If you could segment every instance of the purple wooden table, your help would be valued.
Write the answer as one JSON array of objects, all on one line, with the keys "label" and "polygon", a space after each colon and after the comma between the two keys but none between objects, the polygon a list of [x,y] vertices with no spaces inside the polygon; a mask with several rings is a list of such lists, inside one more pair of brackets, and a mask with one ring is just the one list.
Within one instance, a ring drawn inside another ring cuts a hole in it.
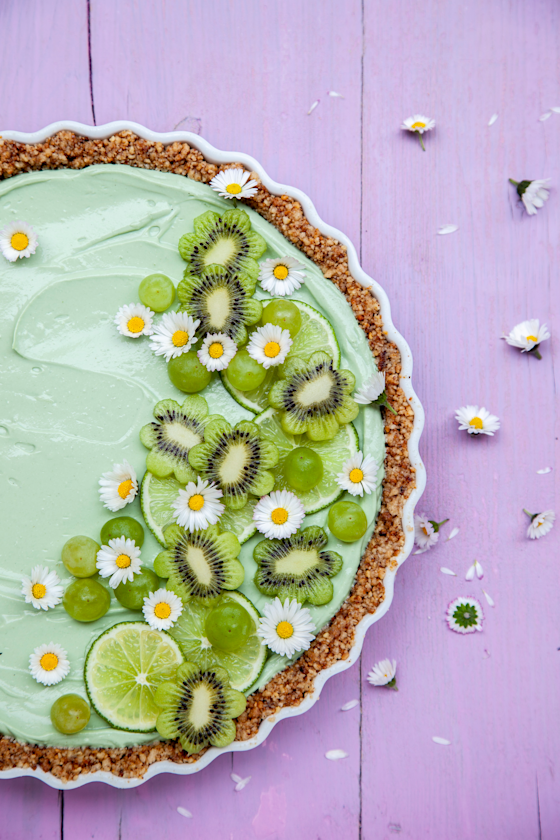
[{"label": "purple wooden table", "polygon": [[[200,133],[216,146],[251,153],[276,180],[300,187],[313,199],[321,216],[353,238],[365,268],[390,294],[395,324],[410,343],[416,360],[414,385],[428,413],[422,448],[429,484],[420,509],[461,529],[458,537],[408,561],[398,574],[393,608],[369,631],[361,662],[329,683],[311,713],[279,724],[263,746],[250,753],[223,756],[196,777],[161,776],[130,792],[95,784],[63,795],[26,778],[0,783],[1,840],[186,838],[242,840],[383,840],[394,837],[442,840],[556,840],[560,835],[560,772],[558,528],[538,543],[526,540],[524,506],[534,511],[555,507],[556,471],[541,476],[536,470],[556,464],[554,355],[560,329],[558,266],[560,247],[560,114],[538,120],[552,106],[560,106],[560,7],[557,0],[309,0],[305,1],[227,0],[5,0],[0,6],[2,127],[32,131],[60,118],[96,124],[128,118],[160,131],[182,128]],[[500,342],[501,333],[529,316],[546,321],[554,333],[539,363]],[[464,638],[448,631],[443,619],[448,600],[469,593],[484,600],[485,632]],[[475,401],[501,416],[502,428],[495,438],[471,439],[456,430],[454,408]],[[507,179],[552,177],[552,198],[536,218],[522,215]],[[398,659],[399,693],[369,687],[364,676],[375,661],[386,656]],[[403,118],[419,110],[438,120],[422,153],[417,139],[398,130]],[[465,573],[475,557],[484,565],[484,581],[466,583]],[[230,773],[253,777],[245,790],[235,793]],[[327,761],[324,753],[341,747],[350,755],[342,762]],[[460,225],[456,234],[437,236],[437,228],[446,222]],[[496,607],[485,606],[482,586],[492,595]],[[339,711],[353,697],[361,702],[352,711]],[[457,579],[439,573],[441,565],[457,571]],[[449,739],[449,747],[433,743],[433,735]]]}]

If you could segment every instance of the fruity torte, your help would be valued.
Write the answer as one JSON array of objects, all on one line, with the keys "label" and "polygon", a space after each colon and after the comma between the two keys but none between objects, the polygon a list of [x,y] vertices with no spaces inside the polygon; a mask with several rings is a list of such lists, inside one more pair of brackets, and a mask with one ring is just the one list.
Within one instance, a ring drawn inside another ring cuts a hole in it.
[{"label": "fruity torte", "polygon": [[88,140],[64,131],[35,147],[1,139],[0,227],[2,310],[0,453],[4,537],[0,551],[0,608],[4,624],[0,663],[0,769],[38,766],[65,781],[101,769],[123,776],[142,776],[155,761],[196,762],[207,749],[253,738],[263,720],[308,696],[318,673],[349,654],[357,624],[383,601],[383,577],[403,547],[402,508],[415,482],[406,448],[414,413],[400,386],[400,354],[385,335],[376,299],[350,276],[345,248],[309,225],[297,200],[270,194],[256,175],[233,163],[218,168],[185,142],[164,146],[125,132],[105,140]]}]

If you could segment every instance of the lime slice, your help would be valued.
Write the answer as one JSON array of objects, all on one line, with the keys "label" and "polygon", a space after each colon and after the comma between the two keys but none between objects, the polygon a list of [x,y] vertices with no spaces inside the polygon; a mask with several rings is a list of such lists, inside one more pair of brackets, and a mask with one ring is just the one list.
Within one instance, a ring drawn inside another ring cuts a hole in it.
[{"label": "lime slice", "polygon": [[[165,546],[163,534],[165,527],[173,522],[172,516],[173,512],[172,502],[177,498],[179,489],[184,489],[185,485],[177,481],[174,477],[158,478],[148,471],[144,477],[141,490],[141,507],[146,524],[161,545]],[[258,500],[254,499],[249,501],[245,507],[235,512],[226,508],[219,521],[220,529],[233,532],[243,544],[256,532],[256,527],[253,521],[253,510]]]},{"label": "lime slice", "polygon": [[[186,606],[181,616],[169,632],[177,641],[187,660],[196,664],[204,670],[218,665],[226,669],[229,675],[232,688],[245,692],[258,678],[264,666],[268,649],[254,632],[240,648],[233,652],[224,652],[210,645],[205,635],[205,624],[207,616],[217,603],[208,606],[191,600]],[[260,616],[253,603],[238,591],[230,591],[222,595],[218,603],[223,603],[233,599],[249,612],[257,628]]]},{"label": "lime slice", "polygon": [[314,513],[323,509],[340,497],[344,492],[337,483],[337,476],[342,470],[343,465],[348,458],[359,450],[359,439],[353,423],[342,426],[332,440],[316,442],[309,440],[305,434],[296,436],[288,435],[282,430],[279,414],[274,409],[270,408],[255,418],[254,422],[259,426],[263,439],[273,442],[278,448],[280,455],[279,463],[272,471],[275,477],[275,490],[287,489],[294,492],[286,480],[283,470],[285,460],[290,451],[297,447],[307,447],[315,451],[322,459],[324,472],[321,482],[314,488],[306,492],[297,492],[298,498],[302,501],[306,514]]},{"label": "lime slice", "polygon": [[155,705],[154,696],[157,687],[163,682],[172,680],[178,667],[184,661],[179,644],[165,632],[151,629],[145,622],[124,622],[113,626],[95,640],[87,656],[84,669],[84,677],[88,695],[95,711],[113,727],[136,732],[148,732],[154,730],[160,709]]},{"label": "lime slice", "polygon": [[[312,307],[301,301],[290,298],[291,302],[299,307],[301,315],[301,327],[294,339],[287,357],[297,356],[306,360],[315,352],[320,350],[328,353],[334,359],[334,365],[337,369],[340,364],[340,349],[333,328],[326,318]],[[225,388],[236,401],[245,408],[257,414],[268,408],[268,394],[272,384],[276,377],[276,368],[270,368],[262,384],[254,390],[242,392],[235,388],[228,379],[226,370],[221,373],[221,378]]]}]

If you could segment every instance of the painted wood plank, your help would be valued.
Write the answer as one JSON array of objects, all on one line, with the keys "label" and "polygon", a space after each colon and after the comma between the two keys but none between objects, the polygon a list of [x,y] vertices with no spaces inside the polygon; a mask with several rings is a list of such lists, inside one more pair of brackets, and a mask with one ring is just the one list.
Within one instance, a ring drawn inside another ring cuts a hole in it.
[{"label": "painted wood plank", "polygon": [[37,780],[28,778],[20,778],[0,782],[0,837],[12,840],[60,840],[62,828],[62,794]]}]

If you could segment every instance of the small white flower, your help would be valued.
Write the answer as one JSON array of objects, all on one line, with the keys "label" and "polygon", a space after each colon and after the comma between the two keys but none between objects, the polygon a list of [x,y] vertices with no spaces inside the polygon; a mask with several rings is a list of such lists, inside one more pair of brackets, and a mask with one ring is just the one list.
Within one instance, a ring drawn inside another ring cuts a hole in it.
[{"label": "small white flower", "polygon": [[466,581],[470,581],[474,579],[475,574],[478,579],[482,579],[484,573],[482,565],[476,560],[469,568],[465,576]]},{"label": "small white flower", "polygon": [[306,274],[304,270],[305,266],[292,257],[286,255],[286,257],[267,259],[260,264],[260,272],[259,279],[263,289],[275,297],[281,297],[292,294],[295,290],[299,289],[304,282]]},{"label": "small white flower", "polygon": [[427,516],[424,512],[423,514],[414,516],[415,536],[415,541],[419,548],[424,549],[431,548],[434,544],[438,542],[439,534],[434,528],[432,522],[428,520]]},{"label": "small white flower", "polygon": [[450,603],[447,610],[446,618],[449,628],[455,632],[466,634],[478,631],[482,631],[482,622],[484,618],[481,605],[476,599],[460,597]]},{"label": "small white flower", "polygon": [[200,349],[197,353],[200,362],[206,367],[208,371],[220,371],[226,369],[231,361],[237,353],[237,346],[229,336],[221,333],[215,334],[207,334]]},{"label": "small white flower", "polygon": [[196,341],[195,332],[201,321],[195,320],[185,312],[164,313],[159,324],[154,327],[150,343],[152,350],[156,356],[164,355],[167,362],[189,351],[192,345]]},{"label": "small white flower", "polygon": [[283,363],[292,344],[292,340],[289,331],[273,324],[266,324],[255,331],[251,336],[247,349],[249,355],[266,369]]},{"label": "small white flower", "polygon": [[171,503],[174,510],[173,519],[182,527],[188,531],[203,530],[209,526],[217,523],[224,510],[224,505],[218,501],[223,495],[222,491],[215,483],[204,480],[198,477],[196,484],[193,480],[187,484],[184,490],[179,490],[179,496]]},{"label": "small white flower", "polygon": [[152,629],[161,630],[167,630],[173,626],[183,611],[183,603],[180,597],[173,592],[160,587],[157,591],[151,593],[143,599],[144,603],[142,609],[146,621]]},{"label": "small white flower", "polygon": [[250,178],[250,173],[240,168],[230,168],[218,173],[210,182],[210,186],[222,197],[227,199],[242,198],[249,198],[257,193],[258,182]]},{"label": "small white flower", "polygon": [[378,371],[372,375],[370,379],[354,394],[354,399],[358,404],[367,405],[373,403],[382,395],[386,388],[385,373]]},{"label": "small white flower", "polygon": [[138,483],[136,473],[133,467],[125,459],[121,464],[114,464],[113,470],[102,474],[99,484],[100,488],[99,490],[100,498],[106,508],[114,512],[117,512],[133,501],[137,494],[138,490]]},{"label": "small white flower", "polygon": [[36,681],[44,685],[51,686],[60,682],[67,676],[70,671],[70,666],[66,651],[58,644],[52,642],[50,643],[41,645],[35,648],[29,659],[29,670]]},{"label": "small white flower", "polygon": [[139,303],[130,303],[132,304],[122,306],[118,311],[113,321],[117,327],[120,334],[126,337],[137,338],[143,335],[152,335],[153,331],[152,323],[154,315],[154,312],[145,306]]},{"label": "small white flower", "polygon": [[31,225],[22,221],[16,221],[6,225],[0,233],[0,249],[4,257],[10,262],[14,262],[19,258],[28,258],[35,253],[38,243],[38,237]]},{"label": "small white flower", "polygon": [[551,179],[524,180],[520,182],[509,179],[512,184],[516,186],[516,190],[523,204],[528,215],[535,215],[539,209],[543,207],[544,203],[549,198],[549,191],[546,186]]},{"label": "small white flower", "polygon": [[378,469],[377,464],[372,456],[366,456],[360,451],[352,456],[344,463],[342,471],[337,477],[337,482],[339,486],[354,496],[372,493],[376,489],[377,483],[377,475]]},{"label": "small white flower", "polygon": [[25,597],[26,603],[31,603],[35,609],[40,609],[47,610],[56,606],[62,601],[63,589],[58,576],[55,571],[51,571],[46,567],[38,565],[32,569],[30,577],[25,576],[22,580],[22,592]]},{"label": "small white flower", "polygon": [[509,334],[502,336],[506,341],[510,345],[521,349],[521,352],[533,352],[539,359],[541,358],[538,347],[541,342],[550,339],[550,334],[546,325],[540,325],[539,319],[531,319],[518,324],[511,330]]},{"label": "small white flower", "polygon": [[305,513],[303,504],[295,494],[286,490],[272,492],[266,496],[262,497],[255,507],[253,513],[253,519],[259,531],[270,539],[284,539],[296,533],[304,519]]},{"label": "small white flower", "polygon": [[387,686],[392,688],[396,688],[396,670],[397,664],[395,660],[384,659],[374,665],[372,669],[367,675],[367,679],[370,684],[376,686]]},{"label": "small white flower", "polygon": [[315,626],[308,609],[301,606],[296,599],[285,598],[284,605],[277,596],[272,603],[267,603],[264,608],[264,615],[260,619],[257,634],[273,652],[290,658],[299,651],[308,649],[314,637],[315,631]]},{"label": "small white flower", "polygon": [[484,434],[492,436],[500,427],[500,422],[498,417],[489,413],[484,407],[480,407],[473,405],[468,405],[457,409],[455,417],[459,424],[459,430],[467,430],[469,434],[473,435]]},{"label": "small white flower", "polygon": [[527,530],[527,537],[531,539],[537,539],[545,535],[552,529],[555,519],[555,514],[553,510],[546,510],[541,513],[533,514],[524,509],[524,511],[531,519],[530,523]]},{"label": "small white flower", "polygon": [[425,152],[425,147],[423,142],[422,135],[425,132],[433,129],[436,124],[434,119],[418,114],[416,114],[404,120],[400,128],[418,134],[419,140],[422,148]]},{"label": "small white flower", "polygon": [[109,545],[103,545],[97,555],[96,565],[101,577],[105,578],[110,577],[109,586],[114,589],[121,583],[132,581],[135,574],[139,574],[142,564],[140,557],[140,548],[136,546],[135,541],[124,537],[109,540]]}]

